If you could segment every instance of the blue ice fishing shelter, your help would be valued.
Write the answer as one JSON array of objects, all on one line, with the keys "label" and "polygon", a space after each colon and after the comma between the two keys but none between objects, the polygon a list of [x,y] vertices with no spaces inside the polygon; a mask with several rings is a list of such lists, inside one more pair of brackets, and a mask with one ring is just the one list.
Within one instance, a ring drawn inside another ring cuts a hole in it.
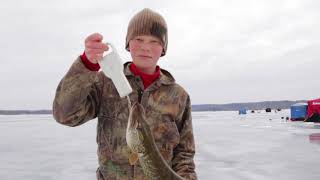
[{"label": "blue ice fishing shelter", "polygon": [[290,109],[291,113],[291,120],[294,121],[302,121],[306,118],[307,114],[307,105],[308,107],[307,103],[298,103],[291,105]]},{"label": "blue ice fishing shelter", "polygon": [[247,109],[245,108],[241,108],[239,111],[239,115],[243,114],[247,114],[246,110],[247,112]]}]

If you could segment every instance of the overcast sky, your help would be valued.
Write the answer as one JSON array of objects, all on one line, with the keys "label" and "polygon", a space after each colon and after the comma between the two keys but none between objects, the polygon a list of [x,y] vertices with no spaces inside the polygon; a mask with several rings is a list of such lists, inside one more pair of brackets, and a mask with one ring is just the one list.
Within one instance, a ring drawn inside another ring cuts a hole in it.
[{"label": "overcast sky", "polygon": [[124,61],[130,61],[130,55],[124,48],[125,38],[128,22],[135,13],[146,7],[150,8],[162,14],[166,20],[168,25],[169,38],[168,51],[166,56],[160,59],[159,65],[172,73],[178,83],[182,85],[189,93],[193,104],[208,103],[220,104],[222,103],[312,99],[320,97],[320,1],[316,0],[189,0],[177,1],[169,0],[153,1],[147,0],[105,1],[91,0],[86,1],[76,0],[2,0],[0,8],[0,55],[0,109],[47,109],[51,108],[57,85],[75,59],[84,51],[84,40],[90,33],[99,32],[104,36],[105,41],[111,42],[115,45]]}]

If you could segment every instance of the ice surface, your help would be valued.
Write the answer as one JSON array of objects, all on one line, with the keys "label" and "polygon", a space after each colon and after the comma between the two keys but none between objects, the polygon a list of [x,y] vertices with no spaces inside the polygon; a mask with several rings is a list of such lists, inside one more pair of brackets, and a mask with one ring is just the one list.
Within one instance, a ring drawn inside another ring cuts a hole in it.
[{"label": "ice surface", "polygon": [[[254,114],[240,115],[236,112],[193,112],[193,123],[197,150],[195,160],[199,179],[248,180],[316,180],[320,179],[320,124],[286,121],[285,117],[289,116],[289,110],[284,110],[277,113],[267,113],[263,111]],[[69,127],[58,124],[50,115],[24,115],[22,116],[0,116],[0,180],[9,180],[21,179],[30,180],[68,180],[72,179],[83,180],[95,179],[95,171],[97,167],[96,142],[96,119],[78,127]]]}]

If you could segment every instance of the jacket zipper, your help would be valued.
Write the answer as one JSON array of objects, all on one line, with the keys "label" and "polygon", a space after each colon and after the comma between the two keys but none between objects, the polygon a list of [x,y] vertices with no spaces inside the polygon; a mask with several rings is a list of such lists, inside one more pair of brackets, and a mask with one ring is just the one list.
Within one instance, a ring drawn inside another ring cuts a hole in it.
[{"label": "jacket zipper", "polygon": [[142,89],[138,89],[138,102],[141,104],[143,94],[143,90]]},{"label": "jacket zipper", "polygon": [[[143,93],[143,91],[140,87],[138,90],[138,102],[141,104]],[[132,176],[133,180],[135,179],[135,165],[133,165],[131,166]]]},{"label": "jacket zipper", "polygon": [[132,180],[135,180],[135,165],[133,165],[131,166],[132,176]]}]

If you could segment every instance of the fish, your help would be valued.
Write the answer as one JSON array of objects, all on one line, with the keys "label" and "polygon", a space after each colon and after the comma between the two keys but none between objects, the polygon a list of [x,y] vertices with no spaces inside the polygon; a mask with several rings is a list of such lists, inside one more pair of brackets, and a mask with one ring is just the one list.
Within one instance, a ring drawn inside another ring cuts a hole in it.
[{"label": "fish", "polygon": [[186,180],[176,173],[168,164],[161,154],[155,142],[153,134],[151,131],[149,126],[146,121],[145,111],[143,106],[137,102],[132,105],[130,110],[126,132],[126,142],[132,153],[129,157],[130,164],[135,164],[139,159],[139,162],[145,175],[150,179],[155,180]]}]

